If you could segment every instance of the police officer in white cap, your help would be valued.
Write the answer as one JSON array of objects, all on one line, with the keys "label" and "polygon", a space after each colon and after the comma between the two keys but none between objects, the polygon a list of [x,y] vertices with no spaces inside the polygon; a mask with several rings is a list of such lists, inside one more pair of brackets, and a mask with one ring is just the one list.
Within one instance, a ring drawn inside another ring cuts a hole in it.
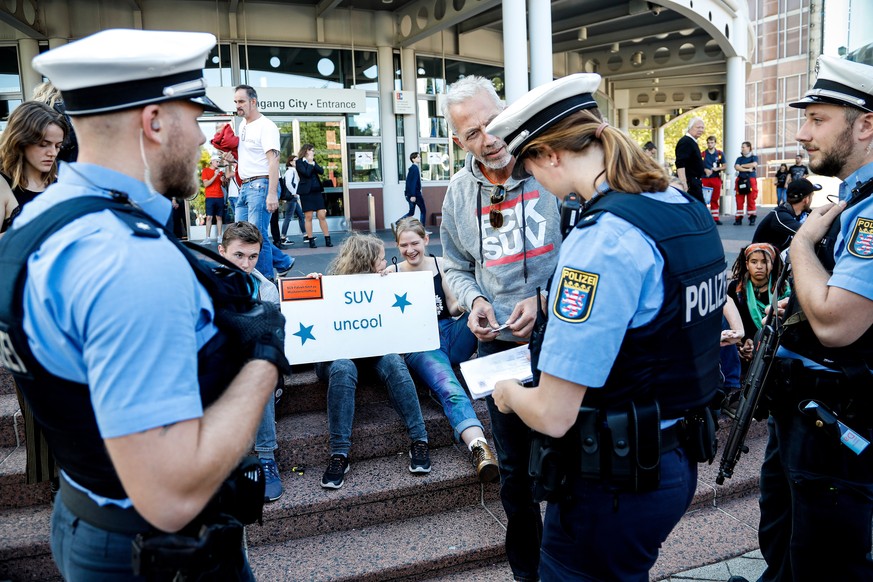
[{"label": "police officer in white cap", "polygon": [[646,581],[661,545],[691,503],[697,480],[696,461],[713,457],[713,447],[686,447],[685,434],[714,439],[713,416],[704,407],[713,399],[718,376],[721,311],[725,298],[724,257],[720,240],[708,210],[688,195],[669,186],[668,175],[631,138],[602,119],[592,95],[601,81],[598,75],[576,74],[539,87],[507,108],[486,129],[504,140],[517,160],[516,169],[528,172],[565,203],[573,192],[585,200],[579,221],[564,240],[546,304],[548,323],[540,354],[531,354],[540,375],[538,386],[527,390],[511,379],[498,382],[493,397],[502,413],[514,412],[530,427],[548,437],[545,445],[530,454],[540,475],[538,487],[550,492],[542,543],[540,576],[543,581],[586,580]]},{"label": "police officer in white cap", "polygon": [[[13,230],[0,241],[0,343],[3,363],[13,372],[62,469],[61,489],[53,508],[51,546],[57,566],[66,580],[137,580],[160,575],[192,577],[210,569],[218,579],[253,579],[242,548],[242,515],[229,508],[225,481],[250,447],[263,410],[277,380],[277,369],[288,369],[281,338],[284,321],[276,309],[255,305],[253,311],[234,315],[222,307],[227,299],[200,265],[163,227],[171,213],[170,197],[186,197],[197,190],[195,170],[204,138],[196,119],[206,111],[221,111],[206,97],[202,66],[216,41],[212,34],[110,29],[39,55],[32,65],[60,89],[79,138],[79,162],[62,166],[59,181],[24,209]],[[264,493],[256,459],[252,469],[233,480],[233,487],[252,487],[255,504],[246,505],[253,495],[235,497],[247,512],[259,515]],[[229,273],[229,284],[243,279]]]},{"label": "police officer in white cap", "polygon": [[864,447],[873,437],[873,209],[873,67],[824,55],[819,57],[817,81],[801,100],[789,105],[802,109],[806,120],[795,137],[808,152],[810,169],[816,174],[841,178],[839,203],[814,208],[790,244],[794,294],[785,311],[785,330],[764,392],[770,397],[769,440],[760,480],[760,547],[767,564],[762,580],[873,580],[873,563],[870,558],[873,505],[873,447]]}]

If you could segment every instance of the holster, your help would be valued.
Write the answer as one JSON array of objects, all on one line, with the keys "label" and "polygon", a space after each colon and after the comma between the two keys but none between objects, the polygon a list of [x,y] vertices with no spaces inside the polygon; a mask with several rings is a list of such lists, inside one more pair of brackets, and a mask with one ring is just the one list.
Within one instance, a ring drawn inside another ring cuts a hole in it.
[{"label": "holster", "polygon": [[537,434],[532,443],[529,472],[534,482],[536,500],[557,501],[565,497],[573,480],[578,479],[599,481],[620,491],[640,492],[656,489],[660,482],[660,454],[678,447],[681,428],[679,424],[664,430],[660,429],[660,413],[656,400],[645,404],[631,403],[622,409],[602,410],[581,406],[575,424],[565,436],[558,440]]},{"label": "holster", "polygon": [[705,462],[711,464],[717,455],[718,443],[716,434],[717,422],[714,410],[707,407],[688,413],[682,423],[682,445],[690,460],[697,463]]},{"label": "holster", "polygon": [[244,526],[230,515],[220,514],[216,522],[202,526],[198,537],[158,532],[137,535],[132,544],[132,563],[134,574],[146,577],[150,582],[169,581],[180,582],[237,580],[245,562],[243,549],[244,537]]},{"label": "holster", "polygon": [[531,441],[531,452],[529,460],[529,474],[533,482],[533,501],[539,503],[543,501],[556,502],[564,498],[567,478],[567,458],[561,447],[561,439],[556,439],[533,431]]}]

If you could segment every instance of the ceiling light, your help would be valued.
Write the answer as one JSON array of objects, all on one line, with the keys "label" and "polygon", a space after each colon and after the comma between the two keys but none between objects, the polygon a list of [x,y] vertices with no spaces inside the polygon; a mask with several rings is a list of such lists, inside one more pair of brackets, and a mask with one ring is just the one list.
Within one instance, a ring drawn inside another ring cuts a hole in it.
[{"label": "ceiling light", "polygon": [[620,46],[617,42],[612,44],[609,50],[610,53],[618,53],[620,49]]},{"label": "ceiling light", "polygon": [[583,41],[587,40],[588,36],[587,26],[586,28],[584,26],[579,29],[577,39],[579,41]]}]

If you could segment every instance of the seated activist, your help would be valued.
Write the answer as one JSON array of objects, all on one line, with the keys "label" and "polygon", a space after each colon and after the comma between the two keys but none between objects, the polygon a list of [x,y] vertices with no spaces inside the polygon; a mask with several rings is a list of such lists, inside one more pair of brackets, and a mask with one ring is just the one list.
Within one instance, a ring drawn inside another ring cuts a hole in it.
[{"label": "seated activist", "polygon": [[766,310],[771,304],[773,292],[778,294],[780,300],[790,295],[790,286],[786,280],[780,289],[775,288],[783,263],[776,248],[768,243],[752,243],[742,250],[732,268],[732,279],[728,285],[727,294],[734,301],[741,316],[744,332],[743,340],[739,345],[740,358],[747,364],[753,356],[753,340],[756,333],[762,327],[766,314]]},{"label": "seated activist", "polygon": [[[218,248],[219,253],[226,259],[253,277],[253,296],[264,302],[271,303],[279,307],[279,295],[277,287],[255,268],[264,241],[257,227],[251,223],[242,221],[230,224],[225,230]],[[274,453],[277,447],[275,416],[275,398],[270,398],[266,404],[262,418],[256,434],[255,451],[262,465],[265,476],[265,501],[269,502],[276,501],[284,493]],[[284,381],[280,374],[277,391],[283,389]]]},{"label": "seated activist", "polygon": [[[330,460],[321,482],[323,488],[337,489],[343,487],[345,474],[349,471],[349,454],[351,447],[351,437],[355,411],[355,397],[359,371],[372,371],[387,388],[392,405],[405,424],[411,441],[409,471],[416,474],[429,473],[431,469],[428,440],[415,386],[402,357],[397,354],[385,355],[355,359],[340,359],[330,362],[317,363],[315,367],[317,376],[328,383],[328,423],[330,435]],[[381,273],[386,268],[384,244],[373,235],[353,233],[343,243],[327,270],[329,275],[346,275],[368,273]]]},{"label": "seated activist", "polygon": [[452,366],[469,359],[477,348],[477,340],[467,326],[467,314],[461,310],[457,300],[442,275],[441,258],[425,254],[429,238],[423,225],[418,219],[407,217],[396,222],[395,236],[400,254],[406,260],[385,271],[416,272],[414,271],[432,272],[437,315],[440,332],[440,348],[430,351],[405,354],[406,363],[410,370],[424,382],[443,407],[444,411],[454,430],[455,437],[468,446],[471,461],[481,482],[494,482],[500,477],[496,459],[485,438],[482,424],[477,417],[469,397],[455,374]]}]

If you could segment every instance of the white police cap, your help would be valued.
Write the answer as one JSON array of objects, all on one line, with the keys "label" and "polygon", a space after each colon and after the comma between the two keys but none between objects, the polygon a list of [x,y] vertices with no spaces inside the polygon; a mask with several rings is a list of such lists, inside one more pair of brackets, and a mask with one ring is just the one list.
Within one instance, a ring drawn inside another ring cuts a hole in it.
[{"label": "white police cap", "polygon": [[818,103],[825,103],[851,106],[869,112],[873,112],[873,67],[860,63],[823,55],[818,57],[817,64],[818,75],[813,88],[808,91],[800,101],[789,103],[791,107],[804,108],[811,104]]},{"label": "white police cap", "polygon": [[486,129],[487,133],[503,139],[507,144],[507,152],[516,156],[526,144],[556,122],[580,110],[595,108],[598,106],[593,96],[602,81],[600,75],[592,73],[577,73],[559,79],[534,89],[510,105],[491,122]]},{"label": "white police cap", "polygon": [[71,116],[97,114],[139,107],[149,104],[177,100],[186,100],[203,107],[206,111],[224,112],[206,96],[206,84],[202,70],[209,52],[216,44],[216,38],[210,33],[110,29],[100,32],[41,54],[33,59],[33,67],[45,76],[61,91],[67,113]]}]

